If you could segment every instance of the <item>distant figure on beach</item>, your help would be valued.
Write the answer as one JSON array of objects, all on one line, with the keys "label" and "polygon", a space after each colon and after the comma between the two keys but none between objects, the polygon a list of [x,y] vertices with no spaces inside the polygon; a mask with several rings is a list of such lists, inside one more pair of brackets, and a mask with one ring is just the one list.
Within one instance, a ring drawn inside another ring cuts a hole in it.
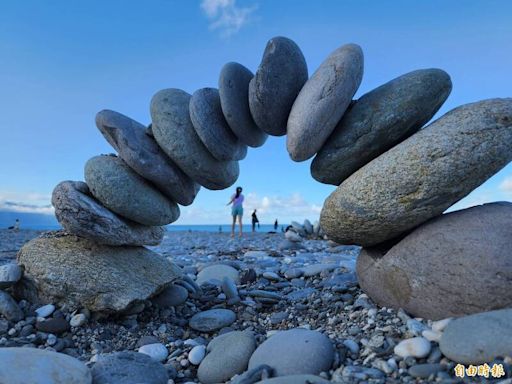
[{"label": "distant figure on beach", "polygon": [[222,234],[222,226],[219,226],[218,230],[220,234],[221,232]]},{"label": "distant figure on beach", "polygon": [[18,232],[20,228],[20,223],[19,219],[16,219],[15,222],[16,223],[12,226],[8,227],[9,230],[15,230],[13,231]]},{"label": "distant figure on beach", "polygon": [[232,204],[232,218],[233,216],[232,226],[231,237],[234,237],[235,226],[237,217],[238,217],[239,227],[239,237],[242,237],[242,227],[243,205],[244,197],[242,194],[242,187],[237,187],[236,192],[231,198],[227,205]]},{"label": "distant figure on beach", "polygon": [[276,219],[274,225],[274,230],[277,231],[278,225],[278,219]]},{"label": "distant figure on beach", "polygon": [[255,209],[252,214],[252,232],[256,232],[255,231],[256,224],[258,224],[258,228],[260,227],[258,218],[256,212],[258,211]]}]

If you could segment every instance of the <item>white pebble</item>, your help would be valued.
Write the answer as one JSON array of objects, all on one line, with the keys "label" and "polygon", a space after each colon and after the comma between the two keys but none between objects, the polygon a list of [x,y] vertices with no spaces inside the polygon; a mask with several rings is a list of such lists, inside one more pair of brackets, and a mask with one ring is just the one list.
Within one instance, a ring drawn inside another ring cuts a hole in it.
[{"label": "white pebble", "polygon": [[443,320],[434,321],[432,324],[432,329],[435,331],[442,332],[451,321],[454,318],[452,318],[441,319]]},{"label": "white pebble", "polygon": [[71,327],[79,327],[86,323],[87,319],[85,315],[81,313],[75,315],[70,319],[70,323]]},{"label": "white pebble", "polygon": [[148,355],[155,360],[160,362],[165,360],[167,358],[168,354],[167,348],[162,344],[160,343],[155,343],[153,344],[149,344],[142,346],[138,349],[138,352],[141,353]]},{"label": "white pebble", "polygon": [[47,341],[46,341],[49,346],[54,346],[57,342],[57,337],[53,334],[48,334]]},{"label": "white pebble", "polygon": [[411,356],[417,358],[421,358],[425,357],[429,354],[431,349],[431,345],[429,341],[422,337],[416,337],[404,340],[403,340],[397,345],[395,346],[394,351],[395,354],[403,358]]},{"label": "white pebble", "polygon": [[188,357],[189,362],[194,365],[199,365],[204,358],[205,356],[206,349],[204,345],[197,345],[189,352]]},{"label": "white pebble", "polygon": [[427,340],[432,341],[439,343],[440,339],[441,339],[442,333],[438,331],[427,329],[422,332],[422,336],[427,339]]},{"label": "white pebble", "polygon": [[52,304],[48,304],[36,309],[37,318],[38,317],[45,318],[51,315],[55,310],[55,306]]}]

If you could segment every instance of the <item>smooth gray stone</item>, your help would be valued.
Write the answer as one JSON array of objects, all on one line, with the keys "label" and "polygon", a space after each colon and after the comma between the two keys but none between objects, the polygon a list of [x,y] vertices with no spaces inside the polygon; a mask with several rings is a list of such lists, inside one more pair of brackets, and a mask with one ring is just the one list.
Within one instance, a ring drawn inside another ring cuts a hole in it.
[{"label": "smooth gray stone", "polygon": [[202,360],[197,373],[199,379],[201,383],[206,384],[222,383],[226,382],[235,375],[244,372],[247,368],[249,359],[256,348],[256,342],[253,334],[249,332],[233,331],[214,338],[208,345],[206,357]]},{"label": "smooth gray stone", "polygon": [[145,179],[153,183],[161,193],[173,201],[185,206],[192,204],[199,190],[200,186],[183,173],[160,148],[153,138],[147,134],[145,126],[117,112],[109,110],[103,110],[96,114],[96,125],[105,138],[118,153],[120,158],[124,160],[133,170]]},{"label": "smooth gray stone", "polygon": [[188,293],[187,289],[179,285],[173,285],[166,288],[162,292],[152,299],[153,303],[160,307],[165,308],[177,306],[185,303],[188,297]]},{"label": "smooth gray stone", "polygon": [[319,332],[297,328],[290,330],[280,332],[272,336],[260,345],[252,355],[249,362],[249,370],[261,364],[266,364],[273,368],[275,376],[283,376],[295,374],[317,374],[330,369],[334,358],[334,350],[331,342],[328,337]]},{"label": "smooth gray stone", "polygon": [[206,311],[200,312],[196,314],[191,318],[189,322],[189,326],[193,329],[202,332],[211,332],[228,326],[232,324],[236,319],[236,315],[233,311],[226,309],[212,309]]},{"label": "smooth gray stone", "polygon": [[165,230],[163,227],[142,225],[122,218],[105,207],[92,196],[86,183],[73,181],[63,181],[56,186],[52,194],[52,204],[55,208],[55,214],[59,222],[67,232],[86,238],[101,244],[117,246],[122,245],[158,245],[163,238]]},{"label": "smooth gray stone", "polygon": [[445,214],[426,223],[416,229],[383,255],[377,248],[363,249],[357,260],[356,270],[359,284],[372,300],[383,306],[403,309],[414,316],[434,320],[480,312],[512,306],[512,292],[510,288],[512,277],[512,264],[510,254],[512,247],[512,203],[493,203]]},{"label": "smooth gray stone", "polygon": [[268,137],[267,134],[258,128],[251,115],[248,96],[250,80],[254,77],[253,73],[248,69],[242,65],[234,62],[231,62],[224,65],[221,71],[219,79],[219,92],[222,111],[229,126],[241,142],[252,147],[259,147],[263,145]]},{"label": "smooth gray stone", "polygon": [[4,316],[7,320],[16,322],[21,320],[25,317],[22,311],[19,307],[15,300],[6,292],[0,290],[0,314]]},{"label": "smooth gray stone", "polygon": [[410,72],[386,83],[364,95],[351,106],[316,156],[311,164],[311,174],[317,181],[328,184],[339,185],[354,172],[419,130],[426,123],[432,118],[450,94],[452,87],[451,79],[447,73],[439,69],[423,69]]},{"label": "smooth gray stone", "polygon": [[315,155],[324,144],[342,117],[349,105],[362,80],[364,65],[363,52],[357,44],[346,44],[332,52],[303,86],[292,107],[287,124],[287,148],[292,160],[297,161],[304,161]]},{"label": "smooth gray stone", "polygon": [[217,160],[221,161],[240,160],[246,157],[247,151],[247,146],[240,141],[231,130],[227,122],[224,117],[221,107],[219,91],[213,88],[203,88],[196,91],[191,97],[189,106],[190,118],[197,134],[207,149]]},{"label": "smooth gray stone", "polygon": [[444,370],[442,365],[437,363],[433,363],[435,364],[420,364],[414,365],[409,368],[408,373],[412,376],[418,378],[428,378],[430,375],[435,374],[440,371]]},{"label": "smooth gray stone", "polygon": [[346,179],[325,201],[321,214],[321,226],[329,238],[340,244],[358,244],[368,247],[394,238],[439,215],[456,202],[466,196],[512,160],[512,98],[486,100],[458,107],[372,161]]},{"label": "smooth gray stone", "polygon": [[259,128],[268,134],[276,136],[286,135],[286,124],[293,104],[302,87],[308,78],[307,64],[299,47],[290,39],[283,37],[274,37],[268,41],[260,64],[253,79],[249,82],[249,105],[252,117]]},{"label": "smooth gray stone", "polygon": [[197,285],[201,285],[206,282],[214,283],[219,286],[221,286],[223,279],[227,277],[237,284],[240,282],[240,278],[238,270],[228,265],[222,264],[216,264],[205,267],[198,274],[196,280]]},{"label": "smooth gray stone", "polygon": [[226,296],[227,299],[234,299],[239,297],[237,287],[233,280],[232,279],[228,277],[224,277],[222,281],[222,285],[221,286],[222,290]]},{"label": "smooth gray stone", "polygon": [[9,287],[13,285],[20,280],[23,272],[19,266],[15,263],[8,263],[10,264],[0,265],[0,289],[4,289]]},{"label": "smooth gray stone", "polygon": [[167,198],[144,179],[133,171],[124,161],[115,156],[107,155],[92,157],[85,165],[85,179],[91,193],[98,200],[107,208],[123,217],[141,224],[152,226],[166,225],[177,220],[180,213],[177,204]]},{"label": "smooth gray stone", "polygon": [[128,312],[130,308],[151,297],[182,277],[181,269],[164,257],[143,247],[115,247],[102,245],[73,235],[65,235],[59,232],[52,232],[32,240],[23,246],[18,254],[18,262],[25,270],[24,278],[15,287],[17,296],[22,297],[33,303],[52,303],[76,309],[85,307],[93,312],[113,313]]},{"label": "smooth gray stone", "polygon": [[97,362],[94,364],[91,370],[94,384],[167,384],[168,380],[168,375],[164,365],[154,360],[149,356],[141,353],[126,351],[107,354],[99,355]]},{"label": "smooth gray stone", "polygon": [[227,188],[235,183],[239,174],[238,161],[217,161],[206,148],[197,134],[190,119],[189,108],[191,96],[187,93],[178,89],[165,89],[156,93],[151,100],[152,131],[157,142],[164,151],[187,175],[200,184],[210,190],[218,190]]},{"label": "smooth gray stone", "polygon": [[267,379],[258,382],[255,384],[327,384],[331,382],[320,377],[312,375],[290,375],[288,376],[284,376]]},{"label": "smooth gray stone", "polygon": [[454,361],[464,364],[478,364],[489,363],[498,357],[512,356],[512,308],[504,309],[476,314],[456,319],[450,322],[443,332],[440,342],[440,349],[445,356]]},{"label": "smooth gray stone", "polygon": [[59,353],[33,348],[0,348],[0,383],[15,384],[92,384],[92,377],[89,368],[80,361],[65,354]]}]

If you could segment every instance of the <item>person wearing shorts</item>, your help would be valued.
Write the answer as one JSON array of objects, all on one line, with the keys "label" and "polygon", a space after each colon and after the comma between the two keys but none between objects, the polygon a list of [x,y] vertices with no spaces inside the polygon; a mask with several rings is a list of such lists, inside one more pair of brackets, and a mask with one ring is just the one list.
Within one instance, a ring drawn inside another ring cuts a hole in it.
[{"label": "person wearing shorts", "polygon": [[233,194],[230,201],[227,205],[232,204],[232,219],[233,217],[232,226],[231,237],[234,237],[235,228],[237,217],[239,224],[239,236],[242,237],[242,227],[243,205],[244,197],[242,193],[242,187],[237,187],[234,196]]}]

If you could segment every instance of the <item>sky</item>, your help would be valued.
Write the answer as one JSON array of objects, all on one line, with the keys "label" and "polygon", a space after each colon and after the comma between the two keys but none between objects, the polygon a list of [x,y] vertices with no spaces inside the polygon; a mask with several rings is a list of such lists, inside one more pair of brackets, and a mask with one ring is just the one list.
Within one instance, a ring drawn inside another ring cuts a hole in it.
[{"label": "sky", "polygon": [[[329,53],[345,43],[359,43],[365,55],[364,77],[355,98],[392,79],[415,69],[438,67],[450,73],[454,90],[435,118],[460,105],[488,98],[512,96],[512,1],[371,1],[185,0],[108,1],[26,0],[0,2],[0,209],[52,214],[50,199],[54,186],[63,180],[83,180],[83,167],[88,158],[113,151],[94,125],[95,113],[105,108],[116,110],[144,124],[150,124],[149,103],[155,92],[165,88],[180,88],[190,93],[202,87],[217,87],[220,69],[227,62],[236,61],[256,72],[267,41],[276,35],[291,38],[301,47],[311,75]],[[285,138],[270,137],[262,148],[249,149],[247,157],[240,162],[240,176],[235,186],[223,191],[201,190],[193,205],[181,208],[181,217],[175,224],[217,224],[230,222],[230,211],[226,205],[236,185],[244,186],[246,212],[257,207],[261,223],[272,223],[277,217],[282,222],[318,219],[323,201],[336,187],[318,183],[309,174],[310,161],[295,163],[288,157]],[[509,165],[451,209],[457,209],[492,201],[512,199],[512,165]]]}]

